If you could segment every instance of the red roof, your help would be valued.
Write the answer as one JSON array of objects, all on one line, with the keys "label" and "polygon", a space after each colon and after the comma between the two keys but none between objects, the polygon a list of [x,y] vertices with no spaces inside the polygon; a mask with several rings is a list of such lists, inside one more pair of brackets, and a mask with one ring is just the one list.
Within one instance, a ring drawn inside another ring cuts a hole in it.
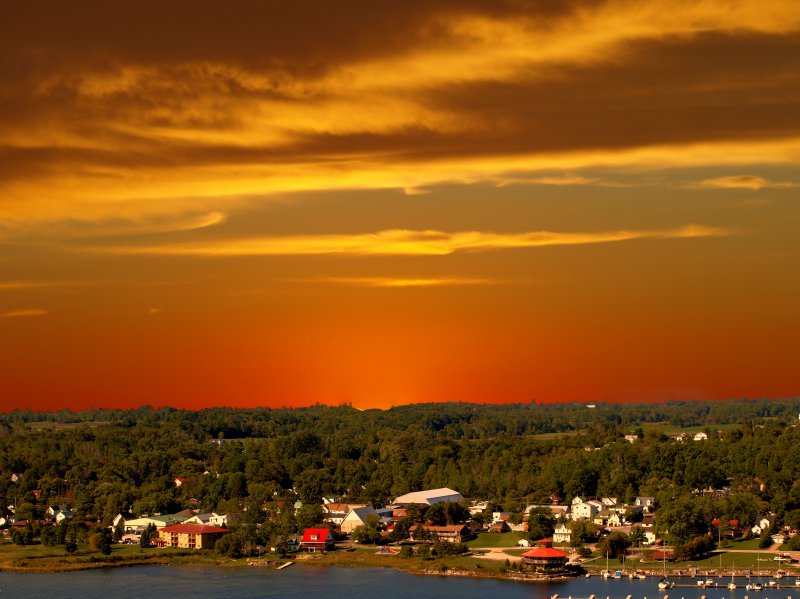
[{"label": "red roof", "polygon": [[560,550],[549,547],[537,547],[523,554],[523,557],[532,558],[564,558],[568,557],[568,553]]},{"label": "red roof", "polygon": [[306,528],[304,531],[301,543],[323,543],[327,542],[328,536],[330,534],[330,530],[326,528]]},{"label": "red roof", "polygon": [[175,524],[159,529],[159,532],[197,534],[203,534],[226,533],[231,532],[230,530],[211,525],[197,524]]}]

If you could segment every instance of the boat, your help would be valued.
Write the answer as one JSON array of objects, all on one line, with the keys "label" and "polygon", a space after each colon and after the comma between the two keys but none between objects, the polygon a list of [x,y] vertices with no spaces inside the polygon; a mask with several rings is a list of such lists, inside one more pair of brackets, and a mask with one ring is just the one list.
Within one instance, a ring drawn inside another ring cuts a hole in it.
[{"label": "boat", "polygon": [[759,591],[763,590],[763,586],[760,582],[756,582],[756,583],[752,585],[752,590]]},{"label": "boat", "polygon": [[670,584],[667,580],[666,575],[666,553],[664,552],[662,560],[663,566],[663,574],[662,578],[658,584],[658,589],[663,590],[670,588]]},{"label": "boat", "polygon": [[731,580],[728,584],[727,586],[729,590],[736,590],[737,587],[734,580],[734,570],[732,567],[731,574]]},{"label": "boat", "polygon": [[705,581],[705,586],[713,586],[715,585],[715,581],[714,580],[710,578],[706,578]]}]

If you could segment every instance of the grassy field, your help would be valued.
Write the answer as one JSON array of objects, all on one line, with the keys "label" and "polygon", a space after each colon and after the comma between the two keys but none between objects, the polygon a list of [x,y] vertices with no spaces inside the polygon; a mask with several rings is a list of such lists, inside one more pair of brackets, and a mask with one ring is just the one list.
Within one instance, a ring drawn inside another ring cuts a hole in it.
[{"label": "grassy field", "polygon": [[72,556],[66,553],[63,546],[48,547],[40,545],[20,546],[4,541],[0,546],[0,570],[50,572],[99,568],[126,565],[149,565],[175,563],[216,565],[230,560],[223,560],[213,554],[182,549],[165,548],[161,549],[144,549],[134,545],[113,545],[111,555],[105,556],[98,551],[90,552],[87,545],[79,545],[78,550]]},{"label": "grassy field", "polygon": [[495,533],[483,532],[478,534],[477,538],[467,542],[467,545],[472,548],[480,547],[489,548],[494,548],[517,547],[517,543],[520,539],[527,538],[527,533],[519,532]]}]

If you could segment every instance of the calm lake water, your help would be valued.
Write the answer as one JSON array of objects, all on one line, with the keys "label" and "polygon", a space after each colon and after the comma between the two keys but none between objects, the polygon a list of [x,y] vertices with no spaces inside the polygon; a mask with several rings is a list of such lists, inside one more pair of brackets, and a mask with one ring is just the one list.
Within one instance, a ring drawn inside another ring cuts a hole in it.
[{"label": "calm lake water", "polygon": [[[656,580],[609,580],[580,578],[558,584],[525,583],[506,581],[452,577],[418,576],[389,569],[322,567],[296,565],[281,571],[265,568],[232,569],[164,566],[114,569],[53,574],[34,574],[0,573],[0,598],[16,598],[81,599],[98,597],[116,597],[136,599],[152,599],[190,597],[194,599],[234,599],[279,597],[371,599],[398,599],[410,597],[422,599],[446,599],[450,597],[461,599],[548,599],[557,592],[561,598],[587,598],[593,593],[599,598],[624,599],[630,594],[635,599],[662,599],[666,593],[670,599],[699,599],[703,594],[708,599],[783,599],[800,599],[800,588],[766,589],[760,592],[709,588],[674,588],[665,592],[658,590]],[[693,584],[693,580],[685,579],[684,583]],[[786,583],[795,584],[793,577]],[[722,579],[721,586],[730,580]]]}]

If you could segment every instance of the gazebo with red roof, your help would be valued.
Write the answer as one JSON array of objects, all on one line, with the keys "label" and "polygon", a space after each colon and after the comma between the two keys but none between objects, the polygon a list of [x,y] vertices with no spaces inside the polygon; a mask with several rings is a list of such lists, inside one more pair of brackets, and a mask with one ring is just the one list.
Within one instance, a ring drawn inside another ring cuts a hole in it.
[{"label": "gazebo with red roof", "polygon": [[537,547],[523,554],[524,563],[535,568],[551,569],[560,568],[565,566],[568,560],[568,555],[566,552],[552,548],[552,539],[545,539],[537,542]]}]

